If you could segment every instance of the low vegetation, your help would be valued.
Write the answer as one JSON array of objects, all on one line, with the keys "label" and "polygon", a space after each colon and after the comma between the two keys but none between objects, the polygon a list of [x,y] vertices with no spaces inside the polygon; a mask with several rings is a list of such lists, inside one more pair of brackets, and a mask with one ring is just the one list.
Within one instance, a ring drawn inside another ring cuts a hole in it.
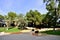
[{"label": "low vegetation", "polygon": [[6,28],[2,28],[4,27],[0,28],[0,32],[20,32],[20,29],[16,28],[13,28],[6,30]]},{"label": "low vegetation", "polygon": [[54,35],[60,35],[60,30],[54,30],[56,31],[50,30],[48,31],[43,31],[40,33],[44,33]]},{"label": "low vegetation", "polygon": [[4,28],[0,27],[0,32],[3,32],[4,30]]}]

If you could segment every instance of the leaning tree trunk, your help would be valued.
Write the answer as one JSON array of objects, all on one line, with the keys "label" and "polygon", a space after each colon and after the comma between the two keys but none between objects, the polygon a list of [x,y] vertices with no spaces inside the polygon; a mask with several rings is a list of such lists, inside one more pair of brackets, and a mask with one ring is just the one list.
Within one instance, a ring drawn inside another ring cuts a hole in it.
[{"label": "leaning tree trunk", "polygon": [[17,24],[16,23],[16,28],[18,28],[18,27],[20,23],[21,22],[16,22]]},{"label": "leaning tree trunk", "polygon": [[8,30],[9,26],[9,21],[6,21],[7,29],[5,30]]}]

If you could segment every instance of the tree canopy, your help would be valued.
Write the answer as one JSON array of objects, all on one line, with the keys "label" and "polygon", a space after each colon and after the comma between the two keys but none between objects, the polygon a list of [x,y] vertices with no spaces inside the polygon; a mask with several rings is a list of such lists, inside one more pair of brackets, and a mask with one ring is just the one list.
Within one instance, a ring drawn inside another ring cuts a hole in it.
[{"label": "tree canopy", "polygon": [[3,19],[4,19],[4,16],[2,15],[0,15],[0,18]]},{"label": "tree canopy", "polygon": [[[46,1],[46,9],[48,10],[47,14],[45,18],[47,21],[47,18],[50,22],[53,18],[55,21],[54,17],[55,15],[56,21],[59,16],[60,12],[59,13],[60,8],[59,5],[60,7],[60,0],[43,0],[45,4]],[[57,8],[53,8],[56,7],[57,6]],[[57,4],[58,2],[58,6]]]},{"label": "tree canopy", "polygon": [[41,21],[42,18],[41,17],[40,11],[39,13],[36,9],[35,11],[29,10],[31,11],[27,12],[26,16],[28,21],[29,23],[29,21],[36,24],[37,25],[39,25]]},{"label": "tree canopy", "polygon": [[60,16],[59,17],[60,11],[60,0],[43,0],[44,3],[46,3],[46,8],[48,12],[47,13],[44,19],[42,20],[44,21],[49,24],[51,25],[49,26],[53,26],[56,27],[57,23],[57,20]]},{"label": "tree canopy", "polygon": [[18,15],[14,12],[8,12],[8,18],[10,18],[12,20]]}]

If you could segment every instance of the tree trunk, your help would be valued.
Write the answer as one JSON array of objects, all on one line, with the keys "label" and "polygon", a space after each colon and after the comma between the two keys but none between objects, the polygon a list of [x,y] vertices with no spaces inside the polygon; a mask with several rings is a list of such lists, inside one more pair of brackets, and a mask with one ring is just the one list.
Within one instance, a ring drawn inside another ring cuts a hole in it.
[{"label": "tree trunk", "polygon": [[55,27],[54,26],[53,31],[55,31]]},{"label": "tree trunk", "polygon": [[9,25],[9,21],[6,21],[7,29],[5,30],[8,30]]}]

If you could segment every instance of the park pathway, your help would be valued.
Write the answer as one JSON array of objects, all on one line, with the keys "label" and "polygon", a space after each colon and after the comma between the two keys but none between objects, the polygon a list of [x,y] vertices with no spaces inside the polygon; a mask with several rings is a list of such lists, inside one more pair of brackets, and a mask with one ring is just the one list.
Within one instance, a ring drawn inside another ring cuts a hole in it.
[{"label": "park pathway", "polygon": [[16,34],[6,35],[0,36],[0,40],[60,40],[60,36],[50,35],[45,35],[41,36],[43,35],[37,36],[30,34],[32,33],[27,32],[20,34]]},{"label": "park pathway", "polygon": [[[37,37],[36,35],[32,35],[31,30],[31,29],[27,30],[23,30],[21,32],[23,33],[17,34],[12,34],[4,35],[0,35],[0,40],[60,40],[60,36],[52,35],[41,34],[41,32]],[[39,31],[43,30],[44,32],[45,28],[44,30],[42,29]],[[47,29],[46,28],[46,30],[47,30]]]}]

